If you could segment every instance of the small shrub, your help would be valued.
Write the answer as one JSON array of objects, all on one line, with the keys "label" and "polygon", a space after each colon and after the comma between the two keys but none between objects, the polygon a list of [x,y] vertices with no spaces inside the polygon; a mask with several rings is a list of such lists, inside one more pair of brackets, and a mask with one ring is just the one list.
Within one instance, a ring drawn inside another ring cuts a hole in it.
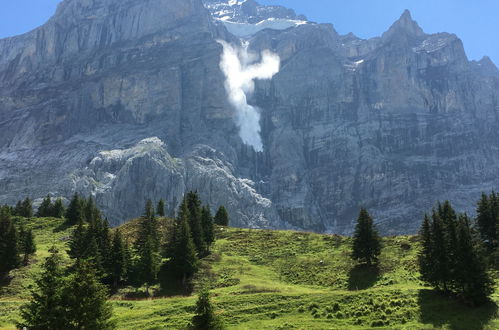
[{"label": "small shrub", "polygon": [[340,305],[338,303],[334,303],[332,307],[332,309],[335,313],[336,312],[340,310]]},{"label": "small shrub", "polygon": [[381,320],[376,320],[371,322],[371,327],[380,327],[384,326],[384,322]]},{"label": "small shrub", "polygon": [[327,319],[332,319],[333,317],[334,316],[330,313],[329,312],[326,316]]},{"label": "small shrub", "polygon": [[300,313],[304,313],[305,311],[304,307],[302,306],[300,306],[297,311]]},{"label": "small shrub", "polygon": [[308,307],[309,310],[317,309],[319,308],[318,304],[314,303],[311,303]]},{"label": "small shrub", "polygon": [[341,319],[344,318],[344,314],[341,312],[337,312],[335,316],[337,319]]}]

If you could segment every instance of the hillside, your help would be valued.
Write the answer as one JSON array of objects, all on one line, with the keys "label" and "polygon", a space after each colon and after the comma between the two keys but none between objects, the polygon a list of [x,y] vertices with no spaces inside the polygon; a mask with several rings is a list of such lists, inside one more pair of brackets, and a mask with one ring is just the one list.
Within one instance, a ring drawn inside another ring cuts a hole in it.
[{"label": "hillside", "polygon": [[[213,299],[217,312],[225,321],[229,329],[340,329],[357,328],[420,329],[444,328],[449,329],[497,329],[499,325],[495,306],[491,305],[478,308],[468,308],[425,287],[418,279],[416,256],[419,247],[416,236],[384,237],[384,246],[379,269],[358,268],[350,261],[349,254],[350,239],[346,237],[299,232],[217,228],[217,239],[211,255],[203,261],[202,271],[196,278],[197,287],[204,281],[212,287]],[[175,329],[184,327],[193,315],[195,296],[158,297],[153,299],[141,300],[141,294],[132,289],[125,288],[112,297],[115,317],[119,329]],[[38,252],[28,267],[12,272],[13,278],[11,282],[0,287],[0,329],[12,329],[18,317],[18,308],[27,296],[34,277],[40,270],[39,266],[50,246],[55,245],[62,251],[65,247],[71,229],[62,227],[60,219],[42,218],[29,220],[19,219],[35,232]],[[133,240],[137,221],[132,221],[121,227],[128,239]],[[161,218],[162,232],[167,231],[171,219]],[[496,289],[493,300],[499,303],[499,293]]]}]

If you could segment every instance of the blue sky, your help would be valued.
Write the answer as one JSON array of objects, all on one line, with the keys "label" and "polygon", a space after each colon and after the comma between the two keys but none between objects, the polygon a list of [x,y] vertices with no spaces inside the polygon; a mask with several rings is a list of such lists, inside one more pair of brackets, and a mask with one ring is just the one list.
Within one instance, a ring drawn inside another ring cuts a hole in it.
[{"label": "blue sky", "polygon": [[[353,32],[359,37],[366,38],[380,35],[400,16],[404,9],[409,9],[413,17],[427,33],[442,32],[448,32],[455,33],[463,40],[467,54],[472,59],[480,59],[484,54],[489,56],[499,65],[499,0],[326,0],[258,0],[263,4],[280,4],[294,9],[299,13],[305,14],[310,20],[334,24],[337,31],[342,34]],[[0,3],[0,38],[16,35],[26,32],[42,24],[54,13],[59,0],[5,0]]]}]

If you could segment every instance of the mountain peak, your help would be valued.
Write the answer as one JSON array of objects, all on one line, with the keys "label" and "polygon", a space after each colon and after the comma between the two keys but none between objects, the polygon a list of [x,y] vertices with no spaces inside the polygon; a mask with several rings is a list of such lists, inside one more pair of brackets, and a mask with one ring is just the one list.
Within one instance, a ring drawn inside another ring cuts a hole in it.
[{"label": "mountain peak", "polygon": [[424,32],[415,20],[413,20],[412,16],[409,10],[406,9],[402,14],[398,20],[392,24],[388,31],[383,34],[383,38],[385,39],[397,34],[404,33],[409,35],[418,37],[426,35]]}]

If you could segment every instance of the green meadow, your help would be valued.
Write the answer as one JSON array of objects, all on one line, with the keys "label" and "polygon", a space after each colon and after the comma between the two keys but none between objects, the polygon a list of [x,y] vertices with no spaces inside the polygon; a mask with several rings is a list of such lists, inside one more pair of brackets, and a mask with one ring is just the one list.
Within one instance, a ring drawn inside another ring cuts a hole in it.
[{"label": "green meadow", "polygon": [[[204,285],[211,289],[213,303],[228,329],[458,329],[499,329],[496,305],[499,301],[499,290],[494,293],[490,304],[476,308],[469,307],[452,298],[443,296],[427,287],[420,281],[416,259],[419,247],[418,239],[414,236],[384,237],[379,267],[357,266],[350,258],[351,239],[347,237],[300,232],[225,228],[220,227],[210,256],[202,260],[202,268],[195,278],[193,292],[187,293],[172,292],[169,297],[155,292],[154,297],[146,297],[144,288],[123,288],[110,297],[118,329],[184,329],[193,316],[197,290]],[[0,329],[14,329],[19,316],[19,307],[28,298],[41,264],[51,246],[56,246],[61,251],[65,251],[72,228],[64,228],[62,219],[36,218],[29,220],[16,218],[34,231],[38,251],[28,266],[12,271],[10,282],[0,283]],[[121,226],[126,238],[133,240],[136,230],[137,220]],[[170,229],[171,219],[160,218],[162,233]],[[65,262],[71,262],[65,253]],[[497,280],[497,274],[491,274]]]}]

